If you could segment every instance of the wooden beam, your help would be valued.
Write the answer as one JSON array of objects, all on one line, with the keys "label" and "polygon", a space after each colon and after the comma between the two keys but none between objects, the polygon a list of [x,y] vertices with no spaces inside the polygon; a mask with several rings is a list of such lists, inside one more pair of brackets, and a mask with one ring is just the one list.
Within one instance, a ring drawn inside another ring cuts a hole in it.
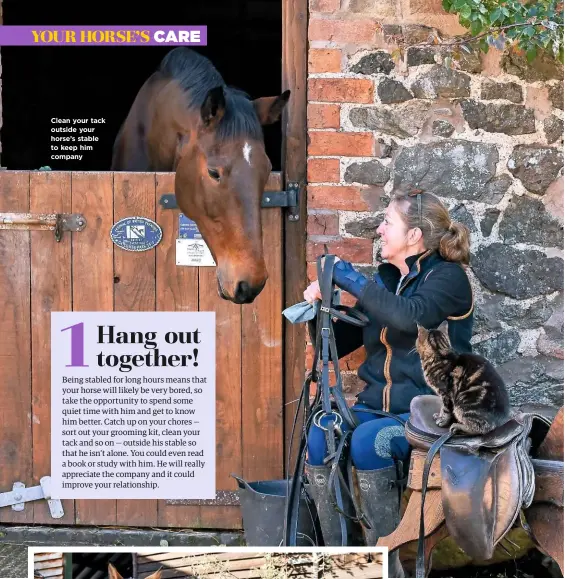
[{"label": "wooden beam", "polygon": [[[284,302],[286,307],[303,300],[303,292],[306,287],[307,278],[306,267],[306,174],[307,152],[306,129],[307,93],[307,44],[308,0],[283,0],[282,69],[282,89],[291,91],[290,101],[283,113],[282,123],[283,133],[283,145],[282,158],[285,182],[285,186],[290,182],[296,182],[300,184],[298,221],[291,221],[286,214],[284,220]],[[296,407],[294,400],[298,398],[305,374],[305,324],[291,324],[284,319],[284,335],[285,351],[284,355],[285,447],[284,451],[285,467],[285,477],[289,474],[286,470],[286,462],[289,450],[291,430]],[[299,439],[296,435],[292,446],[291,469],[292,471]]]}]

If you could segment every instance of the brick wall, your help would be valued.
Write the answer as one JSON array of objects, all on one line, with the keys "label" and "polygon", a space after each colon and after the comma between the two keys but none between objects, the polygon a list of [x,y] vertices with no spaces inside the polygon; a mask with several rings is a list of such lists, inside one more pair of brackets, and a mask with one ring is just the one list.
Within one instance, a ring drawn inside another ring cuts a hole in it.
[{"label": "brick wall", "polygon": [[[315,280],[315,260],[327,243],[329,250],[371,274],[379,260],[379,244],[375,233],[393,187],[416,186],[435,192],[449,207],[453,217],[470,227],[472,238],[472,266],[469,272],[477,300],[474,348],[496,364],[510,387],[514,403],[530,400],[562,404],[563,386],[563,68],[540,58],[529,67],[522,58],[492,50],[486,55],[474,53],[458,60],[454,70],[438,62],[431,48],[410,48],[402,59],[397,56],[393,37],[400,34],[411,43],[426,41],[433,28],[445,37],[464,33],[455,16],[444,13],[440,0],[310,0],[308,70],[308,276]],[[354,372],[365,357],[362,349],[341,362],[347,394],[351,399],[361,386]],[[351,295],[343,301],[352,304]]]}]

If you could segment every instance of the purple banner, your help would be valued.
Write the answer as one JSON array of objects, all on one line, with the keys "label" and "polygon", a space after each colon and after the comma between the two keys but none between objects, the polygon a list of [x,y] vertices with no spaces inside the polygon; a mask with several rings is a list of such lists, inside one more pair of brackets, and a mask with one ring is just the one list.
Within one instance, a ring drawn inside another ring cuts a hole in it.
[{"label": "purple banner", "polygon": [[207,26],[181,26],[177,25],[165,26],[47,26],[18,26],[0,25],[0,46],[207,46]]}]

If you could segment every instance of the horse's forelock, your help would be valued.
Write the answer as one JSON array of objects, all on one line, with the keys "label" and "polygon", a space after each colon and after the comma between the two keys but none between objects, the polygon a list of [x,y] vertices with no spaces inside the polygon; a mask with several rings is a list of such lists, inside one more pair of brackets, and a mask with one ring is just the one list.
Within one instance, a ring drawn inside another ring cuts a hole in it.
[{"label": "horse's forelock", "polygon": [[237,88],[226,85],[222,77],[209,59],[186,47],[178,47],[167,54],[161,63],[159,71],[164,75],[177,81],[186,98],[187,108],[199,111],[210,90],[218,86],[223,86],[226,103],[226,108],[223,116],[216,128],[216,138],[223,140],[233,140],[243,138],[247,138],[259,141],[263,140],[262,128],[254,106],[247,93]]},{"label": "horse's forelock", "polygon": [[226,89],[226,109],[224,114],[216,129],[216,135],[218,139],[225,140],[233,140],[243,138],[247,138],[258,141],[263,141],[263,135],[262,128],[253,104],[245,95],[245,93],[233,92],[233,89]]}]

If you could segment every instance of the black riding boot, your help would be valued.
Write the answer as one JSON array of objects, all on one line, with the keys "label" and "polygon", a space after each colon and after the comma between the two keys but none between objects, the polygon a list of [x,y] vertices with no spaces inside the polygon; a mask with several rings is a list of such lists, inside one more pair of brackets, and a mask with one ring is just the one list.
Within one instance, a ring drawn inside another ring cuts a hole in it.
[{"label": "black riding boot", "polygon": [[[305,473],[309,482],[308,492],[316,507],[325,546],[342,546],[342,521],[346,528],[347,546],[361,544],[361,531],[358,524],[347,517],[342,517],[334,507],[335,499],[335,489],[327,487],[331,468],[327,466],[313,466],[305,463]],[[356,514],[351,500],[346,491],[342,489],[343,511],[352,517]]]},{"label": "black riding boot", "polygon": [[[398,478],[395,465],[385,468],[366,471],[356,470],[360,497],[360,506],[372,529],[364,528],[366,546],[375,547],[379,538],[390,534],[396,529],[400,522],[400,499],[398,487],[395,483]],[[388,556],[390,578],[401,578],[405,577],[399,558],[398,549]]]}]

